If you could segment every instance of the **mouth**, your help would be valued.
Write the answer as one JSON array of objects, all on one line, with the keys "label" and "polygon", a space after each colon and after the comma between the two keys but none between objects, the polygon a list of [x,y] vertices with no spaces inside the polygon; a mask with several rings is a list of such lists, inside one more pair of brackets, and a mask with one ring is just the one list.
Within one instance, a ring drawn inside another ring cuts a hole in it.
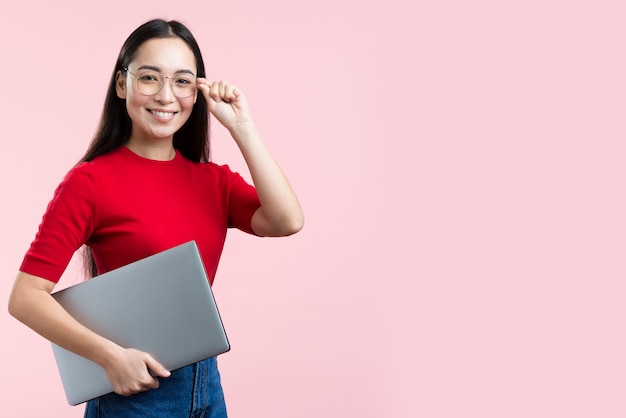
[{"label": "mouth", "polygon": [[165,111],[149,110],[149,112],[158,117],[164,118],[168,118],[173,116],[173,115],[178,112],[169,111]]}]

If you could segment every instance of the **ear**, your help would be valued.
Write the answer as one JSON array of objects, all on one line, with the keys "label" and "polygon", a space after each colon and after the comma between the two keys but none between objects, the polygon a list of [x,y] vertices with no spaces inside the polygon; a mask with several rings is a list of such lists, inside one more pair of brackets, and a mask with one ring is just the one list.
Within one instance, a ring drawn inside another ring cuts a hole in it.
[{"label": "ear", "polygon": [[120,71],[117,71],[116,76],[115,86],[116,88],[117,96],[122,99],[126,99],[126,78],[124,74]]}]

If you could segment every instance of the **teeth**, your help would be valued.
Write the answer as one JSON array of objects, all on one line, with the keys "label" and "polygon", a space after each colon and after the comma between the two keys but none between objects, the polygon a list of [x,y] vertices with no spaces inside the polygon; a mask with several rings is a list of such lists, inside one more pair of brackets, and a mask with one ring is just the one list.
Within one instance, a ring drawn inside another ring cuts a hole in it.
[{"label": "teeth", "polygon": [[155,111],[153,110],[150,112],[157,116],[162,117],[169,117],[173,115],[175,113],[173,112],[169,112]]}]

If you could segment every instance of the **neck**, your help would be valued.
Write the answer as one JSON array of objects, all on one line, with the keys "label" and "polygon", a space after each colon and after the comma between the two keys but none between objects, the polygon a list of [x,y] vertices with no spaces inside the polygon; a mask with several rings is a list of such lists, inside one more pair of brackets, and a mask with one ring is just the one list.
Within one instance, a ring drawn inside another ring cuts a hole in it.
[{"label": "neck", "polygon": [[166,144],[156,145],[138,144],[131,141],[125,145],[136,154],[148,159],[160,161],[169,161],[175,158],[176,153],[172,143]]}]

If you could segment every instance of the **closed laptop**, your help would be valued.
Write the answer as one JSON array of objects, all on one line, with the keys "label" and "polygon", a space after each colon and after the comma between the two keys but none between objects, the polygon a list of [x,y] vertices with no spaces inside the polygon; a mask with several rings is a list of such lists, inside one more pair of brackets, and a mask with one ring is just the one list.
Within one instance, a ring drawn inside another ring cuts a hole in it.
[{"label": "closed laptop", "polygon": [[[196,243],[191,241],[51,294],[71,315],[88,328],[124,347],[137,349],[149,353],[168,370],[174,370],[228,351],[230,347]],[[91,361],[53,344],[53,350],[69,405],[76,405],[113,391],[103,368]]]}]

